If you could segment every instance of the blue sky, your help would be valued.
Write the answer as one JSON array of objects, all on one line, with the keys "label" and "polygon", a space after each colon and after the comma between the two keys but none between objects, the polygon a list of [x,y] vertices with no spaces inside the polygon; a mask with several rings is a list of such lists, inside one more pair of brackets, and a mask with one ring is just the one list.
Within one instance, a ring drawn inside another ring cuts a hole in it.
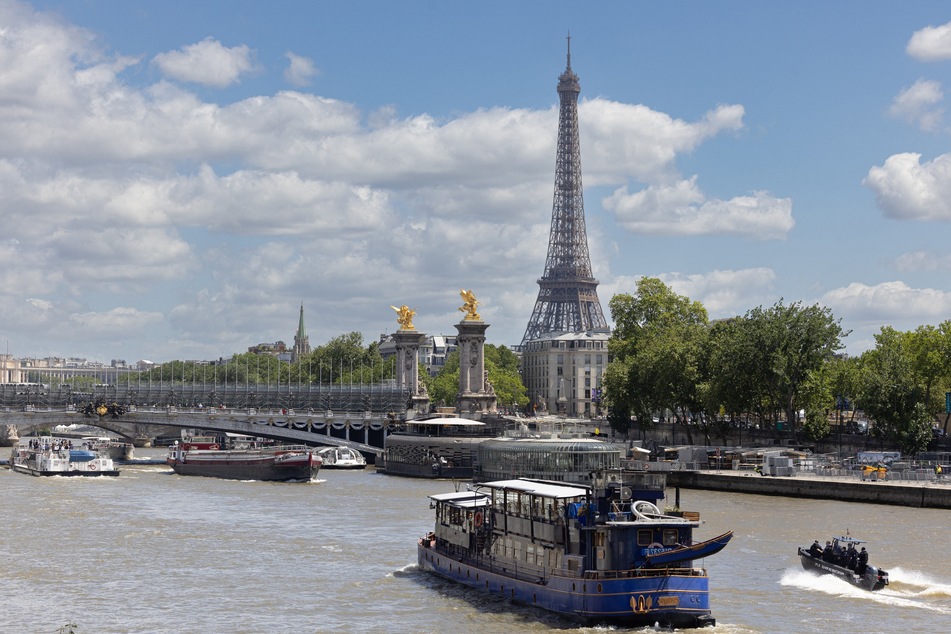
[{"label": "blue sky", "polygon": [[706,305],[712,319],[783,301],[828,306],[847,331],[846,349],[855,355],[871,347],[883,324],[905,331],[951,318],[951,131],[944,93],[951,84],[951,11],[946,2],[603,2],[143,2],[131,0],[0,1],[0,346],[16,356],[79,356],[100,360],[217,359],[264,341],[292,341],[301,302],[312,346],[356,329],[369,341],[398,328],[390,305],[415,307],[418,330],[454,334],[462,287],[476,292],[491,344],[518,344],[533,308],[545,259],[553,190],[559,73],[565,68],[566,34],[572,37],[572,68],[580,77],[581,150],[589,246],[602,304],[648,274]]}]

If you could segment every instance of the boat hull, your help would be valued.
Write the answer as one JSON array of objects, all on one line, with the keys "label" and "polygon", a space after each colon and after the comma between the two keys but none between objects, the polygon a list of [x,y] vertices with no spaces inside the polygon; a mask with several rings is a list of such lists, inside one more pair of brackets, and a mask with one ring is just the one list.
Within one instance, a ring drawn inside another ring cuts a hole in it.
[{"label": "boat hull", "polygon": [[857,574],[847,568],[828,562],[813,556],[805,549],[799,547],[798,552],[804,570],[835,576],[857,587],[870,591],[878,591],[888,585],[887,574],[873,566],[868,566],[864,575]]},{"label": "boat hull", "polygon": [[177,475],[212,477],[223,479],[273,481],[309,481],[317,476],[321,465],[318,460],[314,460],[307,456],[301,459],[280,461],[276,456],[245,457],[228,452],[212,455],[216,452],[201,452],[207,455],[196,455],[190,452],[183,461],[170,458],[167,463]]},{"label": "boat hull", "polygon": [[631,571],[627,578],[595,578],[555,576],[545,578],[520,579],[504,573],[501,567],[490,569],[450,557],[432,547],[423,539],[418,545],[418,562],[421,569],[462,584],[522,604],[546,610],[574,620],[592,624],[603,623],[637,627],[659,624],[663,627],[691,628],[716,625],[709,606],[708,578],[705,574],[654,574],[641,576]]},{"label": "boat hull", "polygon": [[119,470],[108,470],[96,471],[72,469],[62,470],[45,470],[24,464],[12,464],[11,469],[14,471],[38,477],[49,476],[80,477],[99,477],[103,476],[110,477],[115,477],[119,475]]}]

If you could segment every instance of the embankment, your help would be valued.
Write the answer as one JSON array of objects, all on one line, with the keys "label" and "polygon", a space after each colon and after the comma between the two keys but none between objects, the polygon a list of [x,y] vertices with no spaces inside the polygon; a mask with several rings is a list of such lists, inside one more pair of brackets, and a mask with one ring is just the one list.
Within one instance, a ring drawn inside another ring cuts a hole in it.
[{"label": "embankment", "polygon": [[667,486],[693,489],[792,497],[836,500],[850,502],[897,505],[921,508],[951,509],[951,483],[945,484],[905,482],[857,481],[846,479],[825,478],[804,476],[786,477],[759,476],[754,474],[745,474],[674,471],[667,474]]}]

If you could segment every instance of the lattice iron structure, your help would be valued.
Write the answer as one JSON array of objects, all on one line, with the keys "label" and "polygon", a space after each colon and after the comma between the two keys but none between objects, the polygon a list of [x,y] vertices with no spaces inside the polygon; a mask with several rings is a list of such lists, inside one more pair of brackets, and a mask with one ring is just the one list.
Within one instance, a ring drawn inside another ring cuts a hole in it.
[{"label": "lattice iron structure", "polygon": [[592,274],[585,226],[577,102],[580,91],[579,77],[572,71],[570,64],[570,40],[569,36],[566,70],[560,75],[557,89],[560,100],[560,108],[553,208],[548,252],[544,274],[538,281],[540,289],[534,309],[521,343],[555,334],[609,330],[597,293],[598,282]]}]

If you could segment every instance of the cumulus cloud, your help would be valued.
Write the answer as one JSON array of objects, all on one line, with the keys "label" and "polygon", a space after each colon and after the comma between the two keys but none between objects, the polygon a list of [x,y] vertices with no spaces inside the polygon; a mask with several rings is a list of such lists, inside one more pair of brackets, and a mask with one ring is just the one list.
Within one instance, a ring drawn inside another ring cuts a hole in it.
[{"label": "cumulus cloud", "polygon": [[845,287],[828,291],[821,298],[821,303],[829,307],[838,315],[861,315],[863,320],[880,323],[901,322],[913,315],[915,319],[924,318],[945,319],[951,311],[951,292],[928,288],[913,288],[901,281],[892,281],[873,285],[853,283]]},{"label": "cumulus cloud", "polygon": [[284,70],[284,76],[286,81],[295,86],[301,87],[310,85],[311,81],[319,72],[312,59],[288,51],[285,54],[289,61],[288,67]]},{"label": "cumulus cloud", "polygon": [[951,220],[951,154],[945,154],[922,164],[920,153],[901,153],[889,157],[882,166],[872,167],[861,183],[874,192],[878,206],[890,217],[901,220],[946,221]]},{"label": "cumulus cloud", "polygon": [[938,26],[928,26],[914,33],[908,43],[906,49],[907,54],[916,59],[923,61],[938,61],[951,59],[951,22]]},{"label": "cumulus cloud", "polygon": [[174,79],[219,88],[223,88],[238,82],[241,76],[253,71],[255,66],[252,60],[252,51],[248,46],[242,45],[228,48],[212,37],[208,37],[200,42],[185,46],[178,50],[159,54],[154,57],[152,61],[165,75]]},{"label": "cumulus cloud", "polygon": [[621,225],[635,233],[675,235],[725,234],[743,235],[759,239],[783,239],[794,226],[791,199],[774,197],[765,192],[757,192],[727,200],[707,199],[698,186],[695,177],[668,185],[652,185],[631,194],[626,187],[620,188],[603,201],[604,208],[614,213]]},{"label": "cumulus cloud", "polygon": [[918,125],[923,131],[934,131],[941,127],[944,109],[939,107],[943,99],[943,92],[939,81],[919,79],[911,86],[901,91],[894,99],[888,111],[891,115]]},{"label": "cumulus cloud", "polygon": [[[320,315],[309,328],[314,343],[353,330],[372,332],[393,323],[390,304],[418,306],[417,326],[438,333],[458,318],[458,287],[475,288],[501,342],[518,341],[538,290],[533,283],[542,272],[549,229],[558,110],[496,107],[457,113],[442,120],[424,113],[400,116],[392,106],[367,115],[351,103],[293,90],[217,103],[204,99],[186,84],[224,88],[259,70],[248,45],[227,47],[212,37],[156,56],[150,61],[166,78],[142,88],[124,78],[141,60],[101,49],[92,34],[15,3],[0,3],[0,62],[0,207],[5,233],[0,248],[0,323],[16,325],[7,335],[53,348],[21,352],[66,353],[62,345],[82,345],[100,353],[120,341],[144,350],[113,355],[155,358],[215,358],[261,341],[286,339],[295,326],[299,301]],[[781,239],[792,227],[791,202],[760,191],[723,200],[707,199],[696,183],[679,175],[676,161],[711,138],[743,129],[744,108],[737,104],[716,106],[693,122],[647,108],[598,98],[579,103],[585,184],[615,189],[607,204],[628,231],[684,234],[733,233]],[[311,60],[288,52],[287,82],[303,86],[319,72]],[[726,278],[704,295],[712,303],[730,295]],[[643,192],[626,193],[630,181],[646,184]],[[595,264],[607,270],[606,257],[592,253]]]}]

